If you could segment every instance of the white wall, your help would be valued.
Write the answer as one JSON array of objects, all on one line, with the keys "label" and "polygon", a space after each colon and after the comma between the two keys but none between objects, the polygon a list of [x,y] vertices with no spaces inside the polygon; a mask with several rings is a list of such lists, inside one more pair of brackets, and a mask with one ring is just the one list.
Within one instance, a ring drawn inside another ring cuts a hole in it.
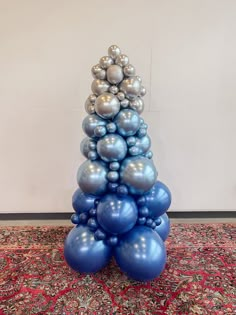
[{"label": "white wall", "polygon": [[172,210],[236,210],[236,13],[236,0],[158,0],[140,1],[136,0],[122,1],[105,0],[101,1],[63,0],[0,0],[0,208],[0,212],[49,212],[71,211],[71,196],[76,187],[76,172],[83,159],[80,153],[79,144],[83,137],[81,123],[85,115],[84,102],[90,92],[91,77],[90,69],[114,42],[118,44],[136,67],[147,89],[145,118],[148,123],[160,179],[170,187],[173,195]]}]

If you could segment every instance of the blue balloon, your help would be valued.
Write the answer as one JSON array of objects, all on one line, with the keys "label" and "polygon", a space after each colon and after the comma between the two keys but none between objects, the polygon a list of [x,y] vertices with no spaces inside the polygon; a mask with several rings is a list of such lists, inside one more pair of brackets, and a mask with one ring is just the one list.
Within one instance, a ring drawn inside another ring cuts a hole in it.
[{"label": "blue balloon", "polygon": [[131,136],[135,135],[135,134],[138,130],[140,126],[140,119],[139,114],[135,111],[131,109],[122,109],[117,115],[114,120],[117,126],[117,132],[122,136],[128,137]]},{"label": "blue balloon", "polygon": [[157,232],[164,242],[166,240],[170,232],[170,221],[167,214],[165,212],[163,215],[159,217],[161,222],[160,224],[155,227],[154,231]]},{"label": "blue balloon", "polygon": [[123,160],[126,155],[127,151],[127,145],[125,140],[120,135],[116,134],[108,134],[99,140],[97,144],[97,151],[102,160],[106,162],[116,162],[118,161]]},{"label": "blue balloon", "polygon": [[159,181],[157,181],[150,191],[145,194],[144,195],[146,208],[147,206],[149,210],[149,216],[153,218],[155,218],[159,217],[167,211],[170,206],[171,202],[171,195],[170,191],[166,185]]},{"label": "blue balloon", "polygon": [[105,126],[107,121],[95,114],[92,114],[85,117],[82,124],[83,131],[85,132],[88,137],[92,138],[96,138],[95,131],[96,127],[99,126]]},{"label": "blue balloon", "polygon": [[83,139],[80,145],[80,150],[83,155],[87,158],[89,158],[89,153],[92,152],[90,151],[95,152],[97,151],[92,151],[96,149],[96,142],[93,140],[87,137]]},{"label": "blue balloon", "polygon": [[136,223],[138,216],[138,212],[136,204],[133,198],[129,196],[119,195],[113,194],[109,194],[102,198],[99,203],[97,209],[97,219],[102,228],[107,232],[115,235],[124,233],[128,231],[133,228]]},{"label": "blue balloon", "polygon": [[106,265],[109,261],[111,257],[111,247],[105,244],[102,240],[98,241],[95,240],[94,235],[87,226],[82,225],[78,225],[71,230],[68,235],[65,241],[64,248],[64,256],[66,261],[70,267],[76,271],[83,273],[94,273],[98,271]]},{"label": "blue balloon", "polygon": [[130,231],[122,236],[117,246],[115,247],[114,252],[115,258],[117,263],[123,272],[125,272],[129,277],[139,281],[148,281],[153,279],[160,275],[163,270],[165,266],[166,260],[166,249],[164,243],[158,234],[151,229],[145,226],[140,226],[135,227]]},{"label": "blue balloon", "polygon": [[93,195],[87,194],[83,192],[79,187],[74,193],[72,197],[72,205],[74,209],[77,213],[87,212],[88,211],[94,207],[94,203],[96,199],[97,198]]}]

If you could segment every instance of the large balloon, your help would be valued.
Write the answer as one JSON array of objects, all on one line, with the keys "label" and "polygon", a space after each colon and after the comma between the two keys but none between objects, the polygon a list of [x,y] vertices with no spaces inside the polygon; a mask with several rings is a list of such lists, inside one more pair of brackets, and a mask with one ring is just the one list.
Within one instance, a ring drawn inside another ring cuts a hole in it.
[{"label": "large balloon", "polygon": [[117,130],[119,134],[126,137],[131,136],[132,136],[137,132],[140,127],[140,118],[138,114],[134,110],[130,109],[122,109],[115,118],[115,122],[117,126]]},{"label": "large balloon", "polygon": [[120,177],[121,183],[125,184],[129,189],[130,193],[138,195],[142,194],[146,192],[151,189],[155,182],[157,177],[157,172],[152,160],[145,157],[139,156],[133,156],[135,157],[126,158],[121,166]]},{"label": "large balloon", "polygon": [[109,162],[119,161],[123,159],[126,155],[127,151],[127,145],[125,140],[120,136],[116,134],[108,134],[99,140],[97,144],[97,150],[99,155],[104,161]]},{"label": "large balloon", "polygon": [[120,108],[120,103],[117,97],[115,96],[111,93],[104,93],[98,97],[97,98],[95,102],[95,107],[96,113],[100,116],[105,119],[111,119],[119,112]]},{"label": "large balloon", "polygon": [[73,228],[69,233],[66,239],[64,247],[64,255],[67,262],[70,267],[76,271],[83,273],[94,273],[98,271],[102,268],[107,264],[111,257],[111,248],[105,244],[102,240],[98,241],[94,239],[94,235],[87,226],[80,225]]},{"label": "large balloon", "polygon": [[97,218],[98,222],[106,232],[113,234],[121,234],[126,232],[133,228],[136,223],[138,216],[138,212],[136,204],[132,197],[126,196],[122,196],[114,194],[110,194],[101,199],[98,205],[97,210]]},{"label": "large balloon", "polygon": [[85,132],[87,136],[92,138],[96,138],[95,131],[96,127],[100,126],[104,126],[106,125],[106,121],[97,115],[96,114],[92,114],[85,117],[82,124],[83,131]]},{"label": "large balloon", "polygon": [[121,67],[117,65],[111,65],[107,70],[107,80],[112,84],[117,84],[121,82],[123,78],[123,72]]},{"label": "large balloon", "polygon": [[156,232],[157,232],[164,242],[166,240],[170,232],[170,221],[167,214],[165,212],[163,215],[159,217],[159,218],[161,222],[162,223],[158,224],[154,230]]},{"label": "large balloon", "polygon": [[144,195],[145,201],[145,206],[148,207],[149,211],[149,216],[153,218],[155,218],[159,217],[167,211],[170,206],[171,202],[171,195],[170,191],[166,185],[159,181],[158,180],[149,192],[148,192]]},{"label": "large balloon", "polygon": [[87,160],[89,161],[84,162],[80,167],[77,174],[77,181],[79,186],[83,192],[95,195],[99,195],[105,193],[106,191],[106,187],[108,182],[106,176],[107,178],[107,174],[108,170],[103,162],[99,161],[91,161]]},{"label": "large balloon", "polygon": [[121,50],[120,49],[117,45],[113,45],[109,47],[108,50],[108,55],[112,57],[114,59],[115,59],[121,54]]},{"label": "large balloon", "polygon": [[141,89],[141,83],[137,77],[135,76],[130,76],[122,81],[120,85],[120,91],[124,92],[124,93],[129,100],[133,100],[138,96],[139,96]]},{"label": "large balloon", "polygon": [[74,209],[77,213],[87,212],[93,208],[95,206],[94,203],[96,199],[96,196],[84,193],[81,189],[78,188],[74,193],[72,197],[72,205]]},{"label": "large balloon", "polygon": [[165,246],[162,240],[158,234],[151,229],[147,227],[143,226],[136,226],[130,231],[122,236],[117,246],[115,247],[114,252],[117,263],[123,272],[124,272],[130,277],[136,280],[141,281],[148,281],[153,279],[160,275],[163,270],[165,266],[166,260],[166,251]]}]

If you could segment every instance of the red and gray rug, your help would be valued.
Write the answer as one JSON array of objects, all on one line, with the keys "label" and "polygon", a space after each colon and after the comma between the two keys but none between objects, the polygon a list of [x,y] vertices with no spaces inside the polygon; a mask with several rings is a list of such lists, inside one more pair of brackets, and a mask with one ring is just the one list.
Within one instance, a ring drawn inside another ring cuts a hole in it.
[{"label": "red and gray rug", "polygon": [[113,262],[100,272],[94,275],[81,275],[70,270],[63,259],[63,242],[71,227],[18,227],[0,228],[0,315],[61,314],[59,315],[93,314],[99,315],[111,314],[115,315],[138,314],[188,315],[193,314],[206,315],[236,314],[236,226],[231,224],[174,224],[169,238],[167,242],[168,256],[168,262],[165,270],[159,278],[149,283],[141,283],[129,280],[118,268]]}]

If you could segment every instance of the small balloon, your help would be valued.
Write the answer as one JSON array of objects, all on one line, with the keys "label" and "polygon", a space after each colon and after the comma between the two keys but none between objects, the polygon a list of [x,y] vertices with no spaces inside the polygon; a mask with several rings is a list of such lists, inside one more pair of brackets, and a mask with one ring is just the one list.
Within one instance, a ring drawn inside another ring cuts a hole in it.
[{"label": "small balloon", "polygon": [[69,233],[65,241],[64,250],[64,256],[67,263],[71,268],[78,272],[83,273],[94,273],[98,271],[102,268],[108,263],[110,259],[112,254],[111,247],[107,246],[102,240],[98,241],[95,240],[94,235],[87,226],[80,225],[73,228]]},{"label": "small balloon", "polygon": [[116,130],[116,124],[112,122],[108,123],[106,126],[107,132],[112,133],[114,133]]},{"label": "small balloon", "polygon": [[117,171],[120,167],[120,163],[118,162],[112,162],[109,164],[109,168],[114,171]]},{"label": "small balloon", "polygon": [[144,102],[142,98],[138,97],[134,100],[130,101],[130,108],[136,111],[140,114],[143,112],[144,108]]},{"label": "small balloon", "polygon": [[144,86],[142,86],[140,92],[140,96],[145,96],[146,92],[146,90]]},{"label": "small balloon", "polygon": [[85,117],[82,124],[83,131],[85,132],[88,137],[92,138],[96,138],[96,136],[94,132],[96,127],[99,126],[105,126],[106,124],[106,120],[102,119],[102,118],[95,114],[93,114]]},{"label": "small balloon", "polygon": [[120,83],[123,79],[123,77],[124,77],[122,68],[118,65],[111,65],[107,70],[107,80],[112,84],[116,84]]},{"label": "small balloon", "polygon": [[125,94],[123,92],[119,92],[118,91],[117,96],[120,101],[123,101],[125,98]]},{"label": "small balloon", "polygon": [[94,234],[95,239],[98,240],[105,240],[107,237],[106,233],[102,230],[100,228],[96,230]]},{"label": "small balloon", "polygon": [[145,155],[147,158],[152,159],[153,155],[152,151],[148,151]]},{"label": "small balloon", "polygon": [[96,148],[96,143],[91,139],[87,137],[83,139],[80,145],[80,150],[83,155],[87,158],[88,158],[88,155],[91,150],[94,150],[92,149],[91,148],[92,145],[92,148],[94,144],[94,149]]},{"label": "small balloon", "polygon": [[125,185],[119,185],[117,188],[117,194],[124,195],[128,195],[129,192],[127,186]]},{"label": "small balloon", "polygon": [[108,134],[99,140],[97,144],[97,151],[102,160],[106,162],[113,162],[122,160],[126,156],[127,150],[127,146],[125,141],[122,137],[117,134]]},{"label": "small balloon", "polygon": [[90,193],[88,194],[98,195],[102,194],[106,192],[106,186],[108,182],[106,176],[107,178],[107,174],[108,170],[103,162],[97,161],[91,161],[87,160],[89,161],[84,162],[80,167],[77,174],[77,181],[79,186],[84,193]]},{"label": "small balloon", "polygon": [[97,158],[98,160],[98,155],[96,151],[90,151],[88,154],[88,159],[92,161],[96,160]]},{"label": "small balloon", "polygon": [[111,182],[117,182],[119,178],[119,173],[116,171],[109,171],[107,175],[107,179]]},{"label": "small balloon", "polygon": [[120,175],[120,181],[128,187],[131,194],[140,195],[150,190],[154,184],[156,180],[157,176],[157,172],[153,162],[145,157],[139,156],[130,157],[125,159],[121,166]]},{"label": "small balloon", "polygon": [[102,67],[100,68],[106,69],[110,67],[114,62],[112,58],[109,56],[105,56],[101,58],[99,62],[99,65]]},{"label": "small balloon", "polygon": [[129,100],[134,100],[139,94],[140,96],[141,84],[139,80],[138,80],[136,76],[132,76],[123,80],[120,85],[120,91],[124,92],[124,93]]},{"label": "small balloon", "polygon": [[96,219],[94,218],[89,218],[88,222],[87,223],[87,224],[90,229],[90,230],[94,231],[98,228],[98,224]]},{"label": "small balloon", "polygon": [[138,155],[145,154],[149,149],[151,145],[151,140],[149,136],[145,136],[141,138],[136,138],[136,141],[135,146],[134,146],[129,149],[129,153],[132,155]]},{"label": "small balloon", "polygon": [[128,76],[134,76],[135,74],[135,69],[133,65],[129,64],[125,66],[123,70],[125,75]]},{"label": "small balloon", "polygon": [[133,228],[136,223],[138,216],[138,212],[135,201],[132,197],[128,196],[118,196],[115,194],[110,194],[102,198],[99,203],[97,209],[97,218],[98,222],[105,231],[109,233],[117,235],[117,234],[121,234],[126,232]]},{"label": "small balloon", "polygon": [[96,215],[96,208],[93,208],[89,210],[89,214],[91,217],[95,217]]},{"label": "small balloon", "polygon": [[108,50],[108,55],[114,59],[116,59],[121,53],[121,52],[120,48],[116,45],[113,45],[109,47]]},{"label": "small balloon", "polygon": [[155,227],[154,231],[157,232],[164,242],[166,240],[170,232],[170,221],[167,214],[165,212],[163,215],[159,217],[159,218],[161,222]]},{"label": "small balloon", "polygon": [[81,224],[86,224],[88,220],[89,217],[87,212],[82,212],[84,213],[80,213],[79,216],[79,220]]},{"label": "small balloon", "polygon": [[111,236],[106,240],[106,244],[109,246],[116,246],[118,242],[118,237],[116,236]]},{"label": "small balloon", "polygon": [[132,136],[137,132],[140,126],[140,118],[138,114],[134,111],[130,109],[122,109],[115,118],[115,120],[114,120],[117,126],[117,131],[120,135],[125,136],[127,137]]},{"label": "small balloon", "polygon": [[83,212],[87,212],[94,207],[94,205],[96,197],[92,195],[84,193],[79,187],[74,193],[72,197],[72,205],[75,211],[79,214]]},{"label": "small balloon", "polygon": [[138,211],[140,216],[143,217],[148,217],[149,213],[149,209],[147,207],[143,206],[139,208]]},{"label": "small balloon", "polygon": [[134,146],[136,144],[137,138],[132,136],[131,136],[126,139],[126,140],[128,147]]},{"label": "small balloon", "polygon": [[108,186],[108,190],[112,193],[116,193],[117,191],[118,183],[115,183],[109,182]]},{"label": "small balloon", "polygon": [[111,87],[110,85],[109,92],[113,94],[117,94],[119,90],[117,86],[116,85],[112,85]]},{"label": "small balloon", "polygon": [[98,79],[94,79],[96,80],[93,80],[91,87],[92,91],[95,95],[101,95],[103,93],[107,92],[109,89],[110,85],[107,81]]},{"label": "small balloon", "polygon": [[112,118],[119,112],[120,108],[120,103],[116,96],[110,93],[104,93],[101,95],[96,99],[95,106],[96,113],[101,117],[105,119],[110,119]]},{"label": "small balloon", "polygon": [[117,263],[123,272],[125,272],[129,277],[139,281],[148,281],[153,279],[160,275],[163,270],[165,266],[166,260],[166,251],[165,246],[162,240],[157,233],[156,233],[151,229],[145,226],[137,226],[123,236],[121,238],[118,244],[114,249],[115,258]]},{"label": "small balloon", "polygon": [[104,126],[97,126],[94,130],[94,134],[96,137],[100,137],[104,136],[107,132],[106,127]]},{"label": "small balloon", "polygon": [[120,102],[120,106],[123,108],[127,108],[129,105],[129,100],[128,99],[124,99]]},{"label": "small balloon", "polygon": [[71,218],[71,222],[74,224],[79,224],[80,222],[79,215],[77,213],[73,213],[75,214],[72,214]]},{"label": "small balloon", "polygon": [[94,104],[97,96],[94,94],[90,94],[88,98],[89,101],[93,104]]},{"label": "small balloon", "polygon": [[129,62],[129,60],[128,56],[124,54],[120,54],[116,59],[115,62],[116,64],[122,67],[126,66]]},{"label": "small balloon", "polygon": [[96,79],[100,79],[102,80],[106,78],[106,71],[100,67],[99,63],[98,65],[93,66],[91,71],[94,78]]},{"label": "small balloon", "polygon": [[93,104],[89,101],[87,100],[85,103],[85,109],[88,114],[92,114],[95,113],[95,108]]}]

